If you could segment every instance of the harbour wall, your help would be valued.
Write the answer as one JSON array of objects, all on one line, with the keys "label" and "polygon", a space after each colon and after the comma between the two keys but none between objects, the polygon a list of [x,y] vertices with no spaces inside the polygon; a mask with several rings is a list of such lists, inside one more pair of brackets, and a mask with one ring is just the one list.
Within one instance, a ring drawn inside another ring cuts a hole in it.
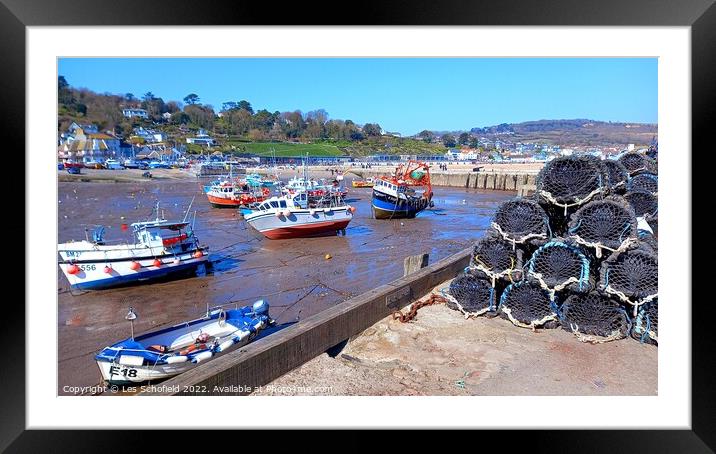
[{"label": "harbour wall", "polygon": [[[519,192],[522,187],[527,187],[532,188],[536,183],[537,172],[511,172],[507,171],[465,172],[437,172],[431,171],[430,175],[432,186],[438,186],[457,187],[488,190],[514,191]],[[363,178],[376,177],[387,174],[386,172],[373,170],[358,169],[349,171]]]}]

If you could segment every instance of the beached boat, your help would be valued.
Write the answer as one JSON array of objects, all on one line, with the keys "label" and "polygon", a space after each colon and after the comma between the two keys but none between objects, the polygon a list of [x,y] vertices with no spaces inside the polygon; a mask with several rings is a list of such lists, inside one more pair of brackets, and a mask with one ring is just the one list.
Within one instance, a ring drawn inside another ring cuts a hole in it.
[{"label": "beached boat", "polygon": [[92,240],[75,241],[58,244],[58,252],[60,256],[59,266],[73,288],[80,289],[101,289],[129,283],[145,281],[185,273],[195,272],[200,265],[205,265],[209,258],[208,247],[200,245],[191,225],[187,220],[172,222],[160,218],[157,204],[157,217],[153,220],[131,224],[133,235],[132,242],[109,244],[103,240],[104,226],[94,231]]},{"label": "beached boat", "polygon": [[371,188],[374,186],[374,182],[373,178],[367,178],[364,180],[353,180],[352,183],[352,187],[357,188]]},{"label": "beached boat", "polygon": [[69,167],[66,169],[69,174],[77,175],[81,174],[81,167]]},{"label": "beached boat", "polygon": [[269,188],[279,185],[279,181],[277,177],[273,179],[260,175],[256,173],[246,175],[245,177],[248,184],[252,186],[257,186]]},{"label": "beached boat", "polygon": [[118,160],[112,159],[107,159],[105,165],[106,168],[110,170],[121,170],[125,168]]},{"label": "beached boat", "polygon": [[[94,357],[104,380],[111,385],[125,385],[169,378],[191,369],[201,362],[211,359],[221,354],[245,345],[254,339],[262,329],[273,323],[269,316],[269,305],[262,299],[250,306],[227,310],[222,308],[207,312],[204,317],[134,337],[132,324],[132,336],[105,348]],[[137,318],[131,307],[126,319],[132,321]]]},{"label": "beached boat", "polygon": [[337,195],[327,195],[315,202],[310,202],[307,191],[279,197],[272,197],[257,205],[250,211],[242,211],[244,218],[250,225],[269,239],[280,239],[306,237],[328,234],[335,234],[345,230],[352,218],[355,208],[344,203],[341,197]]},{"label": "beached boat", "polygon": [[208,189],[205,187],[205,192],[210,203],[215,207],[237,207],[264,200],[270,196],[270,191],[267,187],[259,188],[253,188],[247,183],[242,183],[230,180],[215,181]]},{"label": "beached boat", "polygon": [[[375,181],[372,194],[372,207],[375,219],[381,219],[413,218],[426,208],[434,205],[432,201],[432,190],[428,165],[417,161],[409,161],[408,163],[399,165],[393,175],[378,177]],[[417,191],[412,187],[422,187],[422,191]]]}]

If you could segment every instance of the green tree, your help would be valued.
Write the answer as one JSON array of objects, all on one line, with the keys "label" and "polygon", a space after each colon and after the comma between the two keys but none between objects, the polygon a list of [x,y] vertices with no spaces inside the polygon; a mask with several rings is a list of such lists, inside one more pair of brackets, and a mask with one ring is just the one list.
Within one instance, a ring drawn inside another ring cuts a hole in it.
[{"label": "green tree", "polygon": [[381,134],[381,128],[377,123],[375,124],[371,123],[367,123],[363,126],[362,130],[365,135],[371,137],[380,136]]},{"label": "green tree", "polygon": [[423,130],[417,135],[426,143],[432,143],[434,140],[435,136],[433,132],[427,130]]},{"label": "green tree", "polygon": [[454,147],[457,145],[457,141],[456,141],[455,137],[449,134],[445,134],[442,138],[442,141],[445,146],[449,148]]},{"label": "green tree", "polygon": [[478,138],[473,136],[471,136],[469,142],[470,149],[471,148],[478,148],[479,144]]},{"label": "green tree", "polygon": [[248,111],[249,113],[253,115],[254,111],[251,105],[248,101],[244,100],[240,100],[238,104],[238,108],[241,109]]},{"label": "green tree", "polygon": [[184,103],[187,104],[191,105],[198,104],[200,100],[200,99],[198,95],[194,93],[190,93],[185,97],[183,99]]},{"label": "green tree", "polygon": [[459,135],[458,140],[459,144],[464,145],[468,145],[468,144],[470,140],[470,135],[466,132],[464,132]]}]

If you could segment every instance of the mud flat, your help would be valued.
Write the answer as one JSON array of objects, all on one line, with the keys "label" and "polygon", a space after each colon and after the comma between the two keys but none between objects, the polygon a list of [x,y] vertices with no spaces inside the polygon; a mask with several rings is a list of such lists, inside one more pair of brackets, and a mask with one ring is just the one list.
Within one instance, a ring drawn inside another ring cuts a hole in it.
[{"label": "mud flat", "polygon": [[[83,168],[80,175],[76,175],[70,174],[63,170],[58,172],[58,182],[88,182],[111,183],[126,183],[149,182],[153,180],[184,180],[196,178],[184,169],[152,169],[148,170],[130,169],[117,170],[89,169]],[[152,174],[152,178],[146,178],[141,175],[148,171]]]},{"label": "mud flat", "polygon": [[[251,395],[657,395],[657,348],[629,338],[598,345],[581,343],[569,332],[559,329],[533,331],[517,327],[500,317],[469,319],[443,305],[422,307],[413,321],[406,323],[386,317],[354,338],[334,358],[325,353],[264,386]],[[444,282],[436,290],[449,284]]]}]

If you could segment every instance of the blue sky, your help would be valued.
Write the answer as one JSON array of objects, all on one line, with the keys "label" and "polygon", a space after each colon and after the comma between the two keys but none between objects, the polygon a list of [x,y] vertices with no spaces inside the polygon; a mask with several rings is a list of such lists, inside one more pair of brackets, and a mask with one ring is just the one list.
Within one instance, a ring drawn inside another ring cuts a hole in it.
[{"label": "blue sky", "polygon": [[189,93],[198,93],[202,103],[213,105],[217,112],[225,101],[248,100],[256,110],[283,111],[325,109],[333,119],[352,120],[357,123],[378,122],[385,130],[411,135],[423,130],[461,130],[498,124],[544,119],[586,118],[594,120],[657,123],[657,58],[302,58],[63,58],[58,61],[59,72],[73,87],[85,87],[95,91],[119,94],[132,93],[138,97],[149,91],[166,101],[181,100]]}]

